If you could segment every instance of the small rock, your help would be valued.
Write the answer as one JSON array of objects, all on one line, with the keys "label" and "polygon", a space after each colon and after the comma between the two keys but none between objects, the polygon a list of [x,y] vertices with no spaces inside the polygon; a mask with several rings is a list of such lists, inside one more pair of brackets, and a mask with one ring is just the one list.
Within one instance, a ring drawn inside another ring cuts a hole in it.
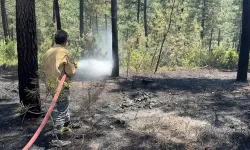
[{"label": "small rock", "polygon": [[114,130],[116,128],[112,125],[110,125],[110,128]]},{"label": "small rock", "polygon": [[143,99],[146,100],[148,99],[148,96],[144,95]]},{"label": "small rock", "polygon": [[61,147],[62,146],[63,147],[71,144],[71,142],[70,141],[56,140],[52,140],[51,143],[51,145],[57,147]]},{"label": "small rock", "polygon": [[131,106],[131,104],[126,103],[122,104],[122,107],[121,108],[127,107]]},{"label": "small rock", "polygon": [[94,114],[93,117],[96,118],[100,118],[102,116],[99,114]]},{"label": "small rock", "polygon": [[150,102],[149,105],[153,106],[155,103],[154,102]]},{"label": "small rock", "polygon": [[78,139],[83,139],[84,137],[84,135],[83,134],[79,134],[78,136],[77,134],[75,138]]},{"label": "small rock", "polygon": [[103,106],[103,108],[111,108],[110,104],[106,104],[108,105]]},{"label": "small rock", "polygon": [[153,99],[148,102],[155,104],[157,101],[154,99]]},{"label": "small rock", "polygon": [[126,123],[124,122],[126,121],[118,119],[114,122],[117,124],[122,124],[122,125]]},{"label": "small rock", "polygon": [[229,125],[230,128],[233,129],[235,128],[235,125]]}]

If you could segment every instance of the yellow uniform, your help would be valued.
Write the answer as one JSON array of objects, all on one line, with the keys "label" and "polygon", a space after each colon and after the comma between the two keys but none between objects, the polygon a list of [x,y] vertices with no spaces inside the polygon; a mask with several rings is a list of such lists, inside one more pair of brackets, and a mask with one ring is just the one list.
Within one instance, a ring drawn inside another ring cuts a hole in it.
[{"label": "yellow uniform", "polygon": [[71,62],[71,59],[69,51],[62,46],[60,45],[55,45],[55,46],[48,50],[45,54],[43,58],[43,70],[45,77],[47,87],[53,90],[53,91],[56,90],[56,89],[63,74],[66,74],[67,76],[64,86],[69,87],[69,84],[70,80],[74,75],[76,71],[76,68],[73,62]]}]

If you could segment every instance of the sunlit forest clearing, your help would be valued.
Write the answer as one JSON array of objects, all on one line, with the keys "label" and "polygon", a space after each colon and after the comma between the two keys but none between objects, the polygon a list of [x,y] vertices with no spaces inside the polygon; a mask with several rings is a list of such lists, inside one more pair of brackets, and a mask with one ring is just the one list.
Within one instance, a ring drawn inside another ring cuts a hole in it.
[{"label": "sunlit forest clearing", "polygon": [[248,81],[249,77],[250,21],[250,0],[244,0],[35,0],[1,0],[0,45],[0,149],[7,150],[22,149],[41,150],[45,149],[86,150],[118,149],[125,150],[149,149],[158,150],[250,150],[250,130],[249,125],[250,89]]}]

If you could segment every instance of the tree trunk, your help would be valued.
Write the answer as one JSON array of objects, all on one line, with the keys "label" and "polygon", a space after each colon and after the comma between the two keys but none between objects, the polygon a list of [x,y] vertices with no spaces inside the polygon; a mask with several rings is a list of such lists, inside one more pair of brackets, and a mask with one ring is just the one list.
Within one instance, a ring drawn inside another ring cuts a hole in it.
[{"label": "tree trunk", "polygon": [[239,37],[237,47],[237,51],[239,54],[240,50],[241,38],[242,30],[242,26],[240,30]]},{"label": "tree trunk", "polygon": [[56,19],[57,25],[57,30],[61,30],[61,25],[60,14],[60,10],[58,0],[54,0],[55,10]]},{"label": "tree trunk", "polygon": [[202,0],[202,18],[201,25],[202,29],[201,32],[201,39],[202,41],[204,37],[205,25],[205,21],[206,7],[206,0]]},{"label": "tree trunk", "polygon": [[89,19],[89,27],[91,31],[92,29],[92,16],[90,14]]},{"label": "tree trunk", "polygon": [[147,0],[144,0],[144,27],[145,33],[145,37],[148,37],[147,22]]},{"label": "tree trunk", "polygon": [[[108,36],[108,17],[106,13],[105,14],[104,18],[105,16],[105,51],[107,51],[107,54],[109,50],[107,49],[109,48],[108,45],[108,39],[109,41]],[[107,5],[107,3],[105,0],[105,5]]]},{"label": "tree trunk", "polygon": [[140,14],[140,10],[141,0],[137,0],[138,3],[136,4],[138,5],[137,8],[137,21],[139,24]]},{"label": "tree trunk", "polygon": [[111,3],[111,14],[112,20],[111,18],[112,24],[112,52],[113,62],[112,77],[118,77],[119,75],[119,63],[118,46],[118,37],[117,20],[117,0],[112,0]]},{"label": "tree trunk", "polygon": [[5,4],[5,0],[1,0],[1,10],[2,22],[4,34],[5,41],[7,41],[8,37],[9,37],[8,28],[8,23],[6,9]]},{"label": "tree trunk", "polygon": [[[108,22],[107,17],[108,17],[106,13],[105,14],[105,30],[106,36],[107,38],[108,26]],[[107,1],[105,1],[105,5],[107,5]]]},{"label": "tree trunk", "polygon": [[14,41],[14,33],[13,24],[13,20],[11,18],[10,21],[11,27],[9,33],[11,34],[9,35],[12,41]]},{"label": "tree trunk", "polygon": [[249,57],[250,41],[250,1],[248,0],[243,0],[243,4],[242,21],[242,28],[241,41],[240,50],[239,59],[238,68],[237,77],[237,81],[246,82],[247,80],[248,65],[249,61]]},{"label": "tree trunk", "polygon": [[80,19],[79,17],[80,21],[80,36],[82,39],[84,32],[84,0],[80,0]]},{"label": "tree trunk", "polygon": [[170,28],[172,23],[173,9],[174,11],[175,0],[173,2],[173,3],[171,11],[170,16],[168,27],[167,32],[164,34],[162,43],[160,48],[160,52],[158,58],[155,70],[154,74],[155,73],[156,73],[158,69],[160,62],[163,48],[166,38],[170,30]]},{"label": "tree trunk", "polygon": [[108,28],[107,17],[107,16],[105,13],[105,31],[107,35]]},{"label": "tree trunk", "polygon": [[35,4],[35,0],[16,0],[16,26],[17,40],[18,62],[18,70],[19,88],[19,92],[20,100],[24,105],[28,107],[30,111],[37,112],[41,111],[40,97],[39,90],[39,81],[37,72],[38,70],[38,59],[37,61],[38,50],[36,32],[36,23]]},{"label": "tree trunk", "polygon": [[217,43],[218,47],[220,46],[221,34],[221,30],[219,28],[218,37],[218,45]]},{"label": "tree trunk", "polygon": [[55,9],[56,11],[55,6],[55,0],[53,2],[53,13],[52,11],[53,18],[52,16],[53,20],[52,18],[54,24],[55,22],[56,24],[56,20]]},{"label": "tree trunk", "polygon": [[96,22],[96,33],[99,34],[98,19],[97,10],[96,11],[96,18],[95,16]]},{"label": "tree trunk", "polygon": [[213,29],[212,27],[211,31],[209,45],[209,53],[211,56],[212,51],[212,47],[213,33]]}]

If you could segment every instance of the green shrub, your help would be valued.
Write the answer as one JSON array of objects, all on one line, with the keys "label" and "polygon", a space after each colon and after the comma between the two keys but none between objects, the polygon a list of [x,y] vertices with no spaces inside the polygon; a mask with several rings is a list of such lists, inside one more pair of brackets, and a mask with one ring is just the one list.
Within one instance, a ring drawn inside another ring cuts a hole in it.
[{"label": "green shrub", "polygon": [[238,56],[239,58],[237,51],[232,49],[230,49],[226,51],[224,63],[224,67],[228,69],[235,69],[237,66],[238,60]]},{"label": "green shrub", "polygon": [[210,66],[214,68],[225,69],[235,69],[237,65],[238,61],[238,54],[236,50],[232,49],[227,49],[227,50],[220,48],[213,50],[212,55],[210,56],[208,61]]},{"label": "green shrub", "polygon": [[183,66],[189,68],[201,67],[208,66],[212,68],[225,69],[234,69],[237,67],[238,59],[238,54],[236,50],[232,49],[228,49],[226,50],[220,47],[216,49],[215,49],[210,53],[206,50],[199,50],[195,49],[187,51],[183,56],[181,59],[183,64]]},{"label": "green shrub", "polygon": [[10,41],[10,39],[7,43],[3,40],[1,40],[0,43],[0,65],[6,64],[7,65],[16,65],[17,63],[17,45],[15,41]]}]

